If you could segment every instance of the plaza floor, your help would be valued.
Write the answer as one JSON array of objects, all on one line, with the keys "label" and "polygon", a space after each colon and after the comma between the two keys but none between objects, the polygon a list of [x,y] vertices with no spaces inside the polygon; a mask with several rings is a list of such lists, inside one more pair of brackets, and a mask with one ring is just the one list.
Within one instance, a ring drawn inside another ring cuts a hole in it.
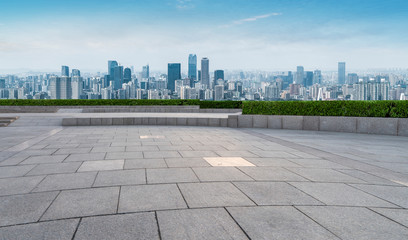
[{"label": "plaza floor", "polygon": [[36,116],[28,114],[7,127],[0,129],[0,239],[366,239],[408,239],[408,137],[321,132],[260,129],[244,129],[197,127],[143,126],[59,127],[60,117],[52,118],[53,114]]}]

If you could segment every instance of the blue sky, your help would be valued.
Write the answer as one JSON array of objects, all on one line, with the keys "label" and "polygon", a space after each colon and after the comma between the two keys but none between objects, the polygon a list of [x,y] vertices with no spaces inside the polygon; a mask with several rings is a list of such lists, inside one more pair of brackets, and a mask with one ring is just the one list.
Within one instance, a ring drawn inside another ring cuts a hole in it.
[{"label": "blue sky", "polygon": [[146,1],[124,0],[82,0],[53,1],[45,0],[14,0],[1,3],[0,28],[0,69],[18,69],[22,68],[35,70],[58,69],[63,65],[90,71],[105,71],[107,59],[116,59],[125,66],[133,66],[137,69],[148,62],[153,70],[165,70],[168,62],[181,62],[185,72],[188,53],[195,53],[200,57],[210,57],[210,68],[233,69],[294,70],[297,65],[303,65],[309,69],[335,69],[338,61],[346,61],[349,69],[404,67],[408,66],[408,0],[390,0],[386,1],[370,0],[353,1],[349,0],[288,0],[284,1],[270,0],[155,0]]}]

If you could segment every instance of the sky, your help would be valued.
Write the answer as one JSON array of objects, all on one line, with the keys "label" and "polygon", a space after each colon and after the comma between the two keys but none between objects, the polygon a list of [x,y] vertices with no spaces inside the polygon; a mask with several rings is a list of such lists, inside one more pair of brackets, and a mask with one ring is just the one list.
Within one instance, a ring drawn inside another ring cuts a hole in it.
[{"label": "sky", "polygon": [[284,71],[290,70],[294,71],[299,64],[308,69],[336,70],[338,61],[346,61],[348,69],[393,68],[408,68],[408,0],[400,0],[224,0],[68,0],[64,1],[46,0],[15,0],[0,2],[0,73],[28,70],[37,71],[59,71],[62,64],[85,71],[96,71],[107,72],[107,60],[116,60],[125,67],[134,66],[136,71],[141,71],[143,65],[149,64],[151,71],[166,71],[168,62],[182,62],[182,71],[187,72],[188,54],[193,53],[200,59],[207,56],[210,60],[210,69]]}]

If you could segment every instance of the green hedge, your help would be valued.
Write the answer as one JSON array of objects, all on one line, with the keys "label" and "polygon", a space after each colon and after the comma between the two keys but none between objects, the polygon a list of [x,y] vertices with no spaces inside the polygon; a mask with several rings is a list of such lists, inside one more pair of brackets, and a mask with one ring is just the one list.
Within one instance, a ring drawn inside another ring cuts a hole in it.
[{"label": "green hedge", "polygon": [[200,101],[200,103],[199,104],[201,109],[210,108],[230,109],[234,109],[234,108],[238,109],[242,108],[242,101]]},{"label": "green hedge", "polygon": [[404,118],[408,118],[408,101],[294,101],[276,102],[272,101],[268,102],[256,102],[252,101],[250,102],[243,102],[243,114],[275,115],[292,115],[315,116],[339,116],[362,117],[381,117]]},{"label": "green hedge", "polygon": [[82,106],[86,105],[90,106],[105,105],[119,105],[123,106],[146,105],[199,105],[201,101],[197,100],[181,100],[177,99],[167,100],[146,100],[124,99],[112,99],[110,100],[0,100],[0,105],[7,106]]}]

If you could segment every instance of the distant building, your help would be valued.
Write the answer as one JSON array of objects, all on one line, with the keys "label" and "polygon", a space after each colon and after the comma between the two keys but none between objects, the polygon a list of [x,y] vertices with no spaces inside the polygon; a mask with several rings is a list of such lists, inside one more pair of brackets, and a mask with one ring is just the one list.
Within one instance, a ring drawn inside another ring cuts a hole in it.
[{"label": "distant building", "polygon": [[114,71],[115,67],[119,66],[118,65],[117,61],[111,60],[109,60],[108,63],[108,69],[109,81],[113,81],[114,77]]},{"label": "distant building", "polygon": [[149,65],[145,65],[147,66],[143,66],[142,69],[142,78],[147,79],[150,77],[150,71],[149,73],[150,69],[149,71]]},{"label": "distant building", "polygon": [[214,99],[215,101],[219,101],[224,99],[224,86],[222,85],[216,85],[214,88]]},{"label": "distant building", "polygon": [[0,89],[2,89],[6,88],[6,80],[4,79],[0,79]]},{"label": "distant building", "polygon": [[72,84],[72,99],[81,99],[81,95],[83,95],[83,81],[82,77],[77,76],[73,76],[75,77],[72,77],[71,86]]},{"label": "distant building", "polygon": [[338,84],[341,85],[345,84],[346,78],[346,63],[344,62],[339,62],[338,65]]},{"label": "distant building", "polygon": [[354,84],[358,83],[358,81],[359,79],[357,74],[355,73],[350,73],[349,75],[348,73],[347,80],[346,84]]},{"label": "distant building", "polygon": [[207,58],[203,58],[201,61],[201,83],[206,86],[207,89],[210,88],[210,83],[209,66],[209,59]]},{"label": "distant building", "polygon": [[80,70],[76,69],[72,69],[71,77],[79,77],[80,75]]},{"label": "distant building", "polygon": [[69,77],[59,77],[53,76],[50,80],[49,90],[51,99],[71,99],[72,97],[72,93],[71,78]]},{"label": "distant building", "polygon": [[169,63],[168,66],[168,76],[167,89],[168,89],[174,92],[175,90],[175,81],[181,79],[181,64],[179,63]]},{"label": "distant building", "polygon": [[194,84],[197,80],[197,56],[195,54],[191,54],[189,55],[188,64],[188,77],[190,80],[190,87],[194,87]]},{"label": "distant building", "polygon": [[61,69],[61,77],[69,77],[69,67],[67,66],[62,66]]},{"label": "distant building", "polygon": [[123,66],[116,66],[114,69],[113,75],[113,79],[112,78],[111,81],[113,80],[114,83],[114,90],[117,90],[122,88],[124,74],[123,76]]},{"label": "distant building", "polygon": [[315,70],[313,74],[313,84],[317,84],[321,85],[322,83],[322,75],[320,70]]},{"label": "distant building", "polygon": [[224,77],[224,71],[222,70],[217,70],[215,71],[214,72],[214,86],[219,84],[218,83],[217,81],[220,80],[224,81],[225,80]]},{"label": "distant building", "polygon": [[123,83],[127,83],[131,81],[131,79],[132,73],[130,68],[125,68],[124,71]]},{"label": "distant building", "polygon": [[304,68],[303,66],[299,66],[297,67],[296,78],[296,83],[299,84],[303,84],[304,78]]},{"label": "distant building", "polygon": [[303,82],[304,87],[308,87],[313,85],[313,81],[314,73],[310,71],[308,71],[307,70],[306,75]]}]

